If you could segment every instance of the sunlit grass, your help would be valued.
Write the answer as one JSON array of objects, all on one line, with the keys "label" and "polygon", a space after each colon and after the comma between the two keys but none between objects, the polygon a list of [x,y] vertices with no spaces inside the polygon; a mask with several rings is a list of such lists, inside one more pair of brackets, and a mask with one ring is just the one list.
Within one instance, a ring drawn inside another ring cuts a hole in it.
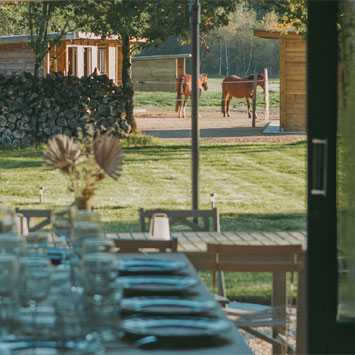
[{"label": "sunlit grass", "polygon": [[[210,193],[216,193],[216,203],[220,214],[222,231],[245,231],[306,230],[305,194],[306,190],[306,143],[302,141],[297,143],[229,144],[200,144],[200,208],[210,208]],[[156,139],[139,135],[124,142],[125,165],[122,174],[117,181],[107,178],[100,184],[91,204],[102,214],[105,232],[127,231],[140,231],[138,209],[142,207],[151,208],[191,208],[191,148],[189,144],[164,143]],[[74,197],[68,190],[68,179],[57,171],[46,171],[43,166],[43,147],[38,149],[30,148],[19,150],[0,150],[0,205],[48,209],[73,203]],[[225,277],[230,298],[269,299],[271,292],[271,274],[248,274],[244,273],[238,274],[233,273]],[[45,187],[44,203],[39,204],[39,189],[41,185]],[[210,282],[209,274],[203,272],[203,278]]]}]

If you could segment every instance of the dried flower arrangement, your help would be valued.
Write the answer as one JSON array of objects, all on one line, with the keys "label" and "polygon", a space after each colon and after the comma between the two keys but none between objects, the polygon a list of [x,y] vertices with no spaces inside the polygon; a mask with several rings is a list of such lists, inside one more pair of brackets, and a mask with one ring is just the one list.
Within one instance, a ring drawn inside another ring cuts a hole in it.
[{"label": "dried flower arrangement", "polygon": [[122,169],[123,159],[122,149],[118,141],[117,137],[107,134],[94,133],[94,129],[88,125],[84,134],[82,130],[78,130],[78,141],[66,135],[62,134],[55,135],[48,142],[46,148],[44,157],[46,167],[51,170],[58,169],[63,173],[69,176],[70,180],[69,190],[75,193],[76,199],[76,203],[79,209],[90,209],[90,200],[95,192],[97,182],[103,180],[107,175],[116,180],[119,176]]}]

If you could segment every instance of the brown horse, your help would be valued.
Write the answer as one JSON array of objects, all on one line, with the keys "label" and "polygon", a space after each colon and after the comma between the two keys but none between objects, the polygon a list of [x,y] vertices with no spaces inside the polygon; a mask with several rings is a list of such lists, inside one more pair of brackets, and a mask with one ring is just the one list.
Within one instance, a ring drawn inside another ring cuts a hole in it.
[{"label": "brown horse", "polygon": [[[240,98],[246,98],[247,105],[248,109],[248,117],[251,118],[250,105],[249,99],[253,97],[254,74],[244,78],[241,78],[235,75],[230,75],[223,80],[222,85],[222,109],[223,117],[230,117],[229,109],[231,101],[233,97]],[[260,73],[257,77],[257,84],[265,90],[265,83],[264,76]]]},{"label": "brown horse", "polygon": [[[176,90],[177,94],[176,105],[175,111],[178,112],[178,117],[181,118],[181,110],[184,118],[186,117],[186,104],[191,93],[192,89],[192,76],[189,74],[181,74],[176,80]],[[207,91],[208,87],[207,75],[206,73],[202,73],[199,78],[199,82],[200,96],[201,94],[202,88]],[[182,106],[182,95],[186,95],[185,96],[184,102]]]}]

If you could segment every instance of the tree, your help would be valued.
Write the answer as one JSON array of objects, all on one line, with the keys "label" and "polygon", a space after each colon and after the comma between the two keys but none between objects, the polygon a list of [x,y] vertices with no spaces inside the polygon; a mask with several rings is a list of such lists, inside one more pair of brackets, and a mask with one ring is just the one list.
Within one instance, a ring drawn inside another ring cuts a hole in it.
[{"label": "tree", "polygon": [[265,10],[270,11],[275,11],[279,18],[279,22],[283,29],[289,29],[291,28],[297,31],[301,31],[305,30],[307,21],[307,9],[306,0],[254,0],[256,5],[260,4]]},{"label": "tree", "polygon": [[[130,123],[134,131],[138,129],[134,118],[133,111],[134,104],[133,102],[134,92],[129,73],[130,69],[130,56],[134,50],[143,45],[149,45],[167,39],[170,35],[183,36],[188,42],[190,37],[189,10],[189,1],[161,0],[103,0],[94,2],[87,2],[85,11],[90,14],[95,25],[91,27],[96,33],[100,33],[104,35],[113,34],[120,34],[122,41],[123,64],[122,73],[123,91],[127,95],[128,103],[126,110],[128,123]],[[210,31],[228,24],[228,13],[235,10],[236,5],[240,0],[201,0],[201,44],[205,44],[206,36]],[[129,42],[134,39],[145,39],[145,44],[138,42],[134,46],[130,47]]]}]

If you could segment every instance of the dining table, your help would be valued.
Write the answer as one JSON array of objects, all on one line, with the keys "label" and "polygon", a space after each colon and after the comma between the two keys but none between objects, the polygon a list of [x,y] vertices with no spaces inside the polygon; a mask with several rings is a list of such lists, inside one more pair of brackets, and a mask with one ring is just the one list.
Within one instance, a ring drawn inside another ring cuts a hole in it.
[{"label": "dining table", "polygon": [[[213,256],[207,252],[207,243],[258,246],[264,246],[267,253],[267,247],[273,245],[302,245],[303,253],[299,256],[304,265],[303,270],[298,272],[297,307],[297,324],[296,335],[297,353],[306,353],[306,265],[307,233],[304,231],[283,231],[263,232],[259,231],[241,232],[232,231],[226,232],[192,232],[172,232],[170,237],[178,239],[178,252],[183,253],[197,270],[208,270],[211,264]],[[275,307],[288,305],[287,290],[287,281],[286,272],[280,272],[275,270],[273,273],[271,305]],[[113,240],[151,240],[152,238],[149,233],[137,232],[132,232],[128,233],[107,233],[107,237]],[[250,254],[248,262],[258,262],[258,258]],[[277,260],[277,255],[274,259]]]},{"label": "dining table", "polygon": [[[174,345],[159,347],[159,343],[155,349],[154,345],[148,349],[138,347],[133,343],[114,342],[106,346],[106,354],[114,355],[121,351],[127,354],[148,354],[153,352],[159,354],[205,354],[203,355],[220,353],[221,354],[232,354],[236,355],[241,354],[252,354],[251,350],[246,343],[244,338],[232,322],[228,320],[225,313],[218,304],[208,315],[212,319],[217,319],[226,320],[232,324],[229,330],[220,335],[220,341],[212,342],[207,338],[201,338],[199,343],[190,348],[189,345],[184,346],[185,338],[181,339],[174,349]],[[195,269],[187,257],[181,253],[162,253],[146,254],[128,253],[119,255],[120,260],[133,258],[146,259],[175,260],[184,262],[186,266],[183,272],[184,276],[190,277],[198,281],[196,285],[189,290],[189,295],[184,297],[196,297],[201,299],[215,301],[213,297],[205,285],[201,280]],[[165,339],[165,346],[169,341],[169,339]],[[176,329],[177,334],[180,330]]]}]

